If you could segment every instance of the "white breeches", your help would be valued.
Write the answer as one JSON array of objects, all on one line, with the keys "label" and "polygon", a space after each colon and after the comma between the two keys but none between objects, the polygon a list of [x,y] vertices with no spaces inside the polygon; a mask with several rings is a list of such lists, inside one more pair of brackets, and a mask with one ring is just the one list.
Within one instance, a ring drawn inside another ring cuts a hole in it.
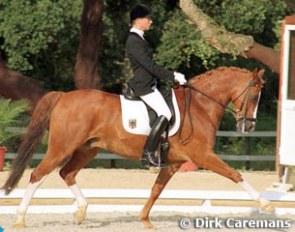
[{"label": "white breeches", "polygon": [[156,87],[152,93],[141,96],[140,97],[143,101],[153,109],[157,113],[158,117],[163,115],[164,116],[170,121],[170,120],[172,116],[171,112],[164,98],[157,88]]}]

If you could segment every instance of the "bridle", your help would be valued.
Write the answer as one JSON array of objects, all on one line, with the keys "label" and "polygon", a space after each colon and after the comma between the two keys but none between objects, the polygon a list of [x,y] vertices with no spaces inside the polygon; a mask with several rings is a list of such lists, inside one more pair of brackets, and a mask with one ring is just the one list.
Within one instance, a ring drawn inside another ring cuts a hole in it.
[{"label": "bridle", "polygon": [[[263,85],[261,85],[255,84],[253,80],[250,80],[248,84],[235,99],[232,100],[233,103],[245,94],[244,98],[241,104],[239,109],[233,109],[222,103],[198,89],[188,83],[182,85],[183,89],[183,104],[184,108],[182,120],[180,125],[179,136],[179,141],[183,144],[187,143],[191,138],[193,130],[192,122],[191,117],[190,111],[191,95],[191,91],[197,92],[201,94],[222,107],[226,110],[227,110],[234,114],[236,119],[236,122],[244,122],[248,121],[252,122],[256,122],[256,118],[250,118],[246,116],[248,111],[249,104],[250,98],[251,88],[256,87],[263,88]],[[186,139],[182,139],[182,135],[181,135],[184,122],[186,116],[186,112],[188,112],[189,121],[190,125],[190,132]],[[185,91],[186,87],[189,91],[187,97]],[[242,114],[236,117],[237,113],[240,113],[238,112],[242,112]]]},{"label": "bridle", "polygon": [[238,99],[245,93],[244,99],[243,100],[241,104],[239,109],[235,110],[234,111],[235,114],[242,112],[240,115],[236,117],[236,121],[238,122],[243,121],[247,121],[256,122],[256,118],[250,118],[246,116],[248,111],[250,98],[251,88],[256,87],[260,88],[261,90],[263,87],[263,85],[261,85],[255,84],[253,80],[250,80],[248,84],[244,90],[234,99],[232,101],[233,103]]}]

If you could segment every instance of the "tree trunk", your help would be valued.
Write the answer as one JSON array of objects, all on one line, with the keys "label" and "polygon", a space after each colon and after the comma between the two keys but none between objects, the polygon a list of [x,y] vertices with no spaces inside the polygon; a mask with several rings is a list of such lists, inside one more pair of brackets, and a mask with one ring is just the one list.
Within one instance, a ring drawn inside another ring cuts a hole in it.
[{"label": "tree trunk", "polygon": [[17,72],[6,67],[5,63],[0,54],[0,95],[5,98],[8,98],[13,100],[17,100],[26,99],[31,103],[32,109],[33,109],[39,100],[46,92],[47,91],[43,90],[39,82],[31,78],[23,76],[23,75]]},{"label": "tree trunk", "polygon": [[77,56],[77,60],[75,66],[75,81],[77,89],[94,88],[99,88],[100,84],[99,61],[99,56],[100,46],[102,31],[101,22],[103,11],[103,0],[84,0],[84,5],[82,14],[81,19],[81,23],[80,42],[78,51]]},{"label": "tree trunk", "polygon": [[269,47],[264,46],[255,42],[254,42],[252,47],[249,50],[245,51],[245,53],[248,58],[252,58],[264,64],[270,68],[273,71],[279,74],[280,70],[280,52],[276,51],[273,49]]},{"label": "tree trunk", "polygon": [[201,33],[202,37],[211,45],[223,53],[226,53],[255,59],[269,67],[273,71],[279,73],[280,53],[271,48],[256,43],[252,37],[244,35],[231,33],[217,26],[213,19],[210,18],[205,14],[194,4],[192,0],[180,0],[180,6],[182,10],[193,23],[197,25],[198,29]]}]

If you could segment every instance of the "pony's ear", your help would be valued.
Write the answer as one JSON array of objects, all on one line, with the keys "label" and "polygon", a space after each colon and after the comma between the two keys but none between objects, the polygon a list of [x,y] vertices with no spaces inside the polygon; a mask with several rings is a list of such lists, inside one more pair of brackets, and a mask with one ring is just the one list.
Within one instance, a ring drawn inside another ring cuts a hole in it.
[{"label": "pony's ear", "polygon": [[262,69],[258,71],[257,76],[261,79],[262,79],[265,72],[265,71],[266,70]]},{"label": "pony's ear", "polygon": [[252,74],[253,78],[257,76],[258,69],[256,67],[252,72]]},{"label": "pony's ear", "polygon": [[262,69],[258,71],[257,72],[257,67],[253,72],[253,81],[255,85],[262,85],[266,82],[263,80],[263,76],[265,71],[266,70]]}]

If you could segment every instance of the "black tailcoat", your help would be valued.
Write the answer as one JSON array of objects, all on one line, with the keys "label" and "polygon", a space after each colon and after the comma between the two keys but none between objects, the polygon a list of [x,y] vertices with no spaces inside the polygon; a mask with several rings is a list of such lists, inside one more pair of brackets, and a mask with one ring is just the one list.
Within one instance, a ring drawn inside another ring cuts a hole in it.
[{"label": "black tailcoat", "polygon": [[154,62],[153,57],[153,50],[147,41],[142,38],[137,34],[131,31],[126,42],[126,48],[127,54],[130,60],[131,66],[133,70],[134,76],[133,78],[129,80],[129,84],[134,91],[136,95],[140,96],[148,94],[153,92],[152,87],[156,85],[157,81],[157,78],[160,78],[173,81],[174,79],[174,75],[172,71],[166,69],[161,67]]}]

